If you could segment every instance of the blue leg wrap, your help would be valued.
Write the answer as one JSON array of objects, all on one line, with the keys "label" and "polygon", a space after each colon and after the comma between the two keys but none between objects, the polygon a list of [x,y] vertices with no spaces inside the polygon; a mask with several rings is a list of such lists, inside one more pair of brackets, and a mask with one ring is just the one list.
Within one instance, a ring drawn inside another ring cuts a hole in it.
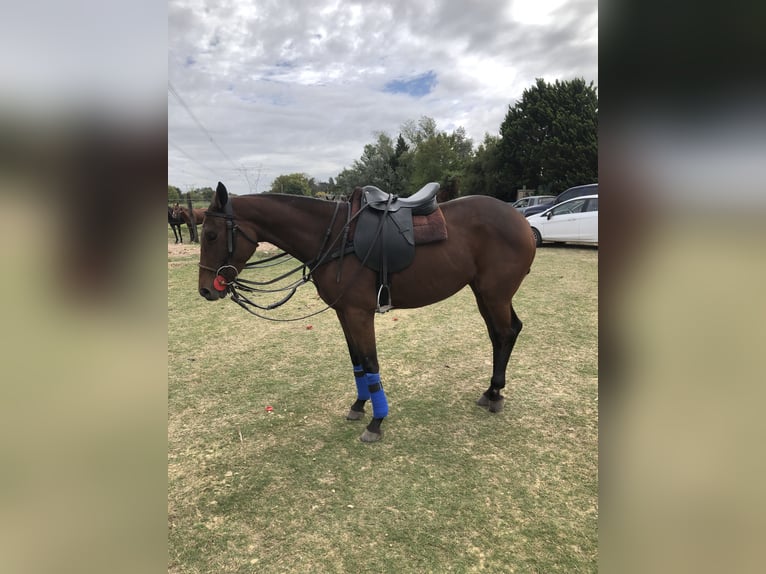
[{"label": "blue leg wrap", "polygon": [[387,416],[388,412],[388,407],[387,398],[380,382],[380,377],[379,373],[367,373],[366,378],[369,392],[373,408],[373,418],[383,418]]},{"label": "blue leg wrap", "polygon": [[362,367],[354,365],[353,367],[355,380],[357,389],[357,398],[361,400],[370,400],[370,393],[368,388],[368,384]]}]

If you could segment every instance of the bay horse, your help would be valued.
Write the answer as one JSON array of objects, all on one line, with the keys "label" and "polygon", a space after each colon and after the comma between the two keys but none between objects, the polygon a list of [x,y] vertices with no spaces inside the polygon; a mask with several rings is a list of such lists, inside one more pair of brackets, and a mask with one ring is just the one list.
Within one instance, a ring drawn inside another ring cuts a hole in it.
[{"label": "bay horse", "polygon": [[[193,239],[195,234],[192,233],[192,220],[189,213],[189,209],[187,207],[183,207],[177,204],[174,208],[173,212],[175,217],[186,223],[190,233],[190,237]],[[194,215],[194,225],[195,227],[202,224],[206,210],[201,208],[193,208],[192,211]]]},{"label": "bay horse", "polygon": [[[376,346],[374,320],[378,304],[376,293],[377,273],[364,265],[359,256],[328,257],[329,251],[339,238],[346,238],[351,212],[351,204],[293,195],[261,194],[230,197],[220,181],[202,226],[198,284],[200,295],[211,302],[222,299],[230,292],[235,299],[237,277],[262,241],[271,243],[304,263],[320,262],[310,270],[310,278],[322,300],[335,311],[347,343],[357,390],[356,399],[346,416],[347,420],[362,420],[368,399],[372,404],[372,418],[360,438],[363,442],[375,442],[383,436],[381,425],[388,412],[388,404],[381,382]],[[439,204],[449,233],[445,240],[418,246],[411,265],[391,276],[390,303],[397,308],[420,308],[450,297],[468,284],[472,289],[480,312],[486,324],[492,346],[493,367],[489,386],[476,403],[494,413],[502,411],[504,399],[500,391],[505,387],[507,364],[523,324],[512,306],[512,298],[529,272],[535,255],[535,242],[527,220],[508,204],[490,196],[467,196]]]},{"label": "bay horse", "polygon": [[171,227],[173,231],[175,238],[175,243],[183,243],[182,231],[182,224],[184,220],[176,215],[175,208],[168,207],[168,223]]}]

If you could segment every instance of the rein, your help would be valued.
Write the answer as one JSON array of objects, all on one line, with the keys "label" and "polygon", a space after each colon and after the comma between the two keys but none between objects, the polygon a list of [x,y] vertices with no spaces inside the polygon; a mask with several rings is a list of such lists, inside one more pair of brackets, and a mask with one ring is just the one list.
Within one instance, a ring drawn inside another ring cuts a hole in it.
[{"label": "rein", "polygon": [[[339,212],[341,202],[336,202],[335,210],[316,257],[273,279],[265,281],[256,281],[240,278],[237,269],[230,263],[236,248],[236,238],[238,233],[257,248],[258,242],[247,235],[235,222],[231,202],[227,202],[223,212],[205,211],[206,216],[222,218],[226,220],[227,232],[227,253],[226,262],[217,269],[198,263],[199,267],[216,273],[214,288],[230,293],[232,300],[249,313],[263,319],[278,322],[300,321],[324,312],[333,307],[345,294],[345,290],[331,303],[317,311],[300,317],[283,319],[265,316],[251,309],[252,307],[265,311],[270,311],[283,305],[293,297],[299,287],[313,280],[312,275],[319,266],[335,259],[340,259],[342,265],[343,256],[354,248],[345,247],[350,225],[368,205],[363,206],[355,215],[351,216],[351,203],[347,201],[348,213],[344,226],[332,242],[328,243]],[[242,270],[255,270],[278,265],[295,258],[286,251],[259,261],[252,261],[245,264]],[[287,295],[274,303],[265,306],[257,304],[242,293],[277,293],[287,291]],[[265,289],[260,287],[274,284],[298,272],[302,270],[302,277],[286,286],[272,289]],[[370,252],[368,252],[361,265],[352,278],[352,282],[362,270]],[[223,271],[233,269],[234,277],[230,281],[225,278]],[[342,237],[344,246],[334,251],[333,250]],[[340,267],[336,279],[340,282]],[[287,257],[285,261],[278,260]]]}]

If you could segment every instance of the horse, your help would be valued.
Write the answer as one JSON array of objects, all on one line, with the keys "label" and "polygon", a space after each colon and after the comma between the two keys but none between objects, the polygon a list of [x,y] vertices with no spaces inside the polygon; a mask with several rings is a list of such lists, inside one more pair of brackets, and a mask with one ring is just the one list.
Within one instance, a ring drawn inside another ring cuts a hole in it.
[{"label": "horse", "polygon": [[[192,231],[192,221],[187,207],[183,207],[177,204],[173,209],[174,216],[180,219],[187,224],[188,229],[189,227],[190,236],[193,240],[195,234]],[[194,226],[200,225],[204,218],[206,210],[201,208],[193,208],[192,211],[194,215]]]},{"label": "horse", "polygon": [[181,230],[182,228],[183,219],[176,216],[175,208],[168,207],[168,223],[171,227],[173,231],[175,238],[175,243],[183,243],[182,232]]},{"label": "horse", "polygon": [[[218,301],[230,293],[235,302],[237,277],[262,241],[271,243],[311,267],[310,277],[321,299],[335,311],[346,340],[357,392],[346,418],[354,422],[364,418],[366,401],[372,403],[372,418],[359,439],[366,443],[376,442],[383,437],[382,423],[388,413],[388,403],[381,381],[374,326],[375,313],[380,312],[378,283],[380,274],[367,267],[357,254],[342,257],[348,250],[336,248],[348,237],[349,223],[352,219],[351,204],[293,195],[260,194],[229,197],[225,187],[220,181],[202,226],[198,282],[199,294],[209,301]],[[390,304],[398,308],[420,308],[448,298],[468,284],[472,290],[480,313],[486,324],[492,346],[493,364],[489,387],[475,403],[493,413],[502,412],[504,400],[501,390],[506,386],[506,368],[523,323],[512,306],[512,299],[531,268],[536,249],[531,229],[524,218],[508,204],[490,196],[467,196],[439,204],[448,232],[445,240],[417,246],[411,265],[390,276]]]}]

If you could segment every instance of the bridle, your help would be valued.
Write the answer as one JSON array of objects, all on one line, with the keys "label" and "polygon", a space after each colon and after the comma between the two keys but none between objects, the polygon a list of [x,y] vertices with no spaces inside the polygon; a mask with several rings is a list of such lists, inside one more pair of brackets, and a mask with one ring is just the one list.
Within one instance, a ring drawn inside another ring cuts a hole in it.
[{"label": "bridle", "polygon": [[[215,273],[214,288],[230,294],[233,301],[250,313],[264,319],[275,321],[297,321],[316,315],[329,309],[345,295],[345,290],[335,301],[319,311],[300,317],[288,319],[279,319],[262,315],[249,308],[254,307],[265,311],[272,310],[286,303],[295,293],[300,286],[311,281],[313,272],[321,265],[334,259],[340,259],[338,274],[338,282],[340,278],[343,256],[354,249],[345,246],[351,222],[358,217],[362,210],[352,216],[350,203],[347,203],[349,209],[345,224],[341,232],[328,244],[342,202],[337,202],[333,216],[325,233],[323,241],[315,258],[271,280],[260,282],[240,278],[237,270],[232,261],[236,248],[237,236],[240,235],[257,248],[258,242],[249,236],[236,223],[231,204],[229,200],[223,207],[224,212],[207,210],[204,216],[224,219],[226,224],[227,255],[224,264],[215,268],[198,263],[199,267]],[[288,291],[287,295],[277,302],[264,306],[258,305],[239,291],[269,293]],[[263,260],[250,262],[243,265],[243,270],[268,267],[274,265],[273,261],[286,257],[293,258],[288,253],[283,252]],[[303,271],[301,278],[284,287],[272,289],[265,289],[260,286],[271,285],[299,271]],[[233,271],[233,279],[229,280],[223,273],[229,274],[229,270]],[[342,237],[340,248],[333,250]],[[363,266],[356,271],[357,275]]]},{"label": "bridle", "polygon": [[223,276],[221,272],[222,270],[231,268],[234,272],[234,278],[231,282],[223,283],[225,285],[229,285],[234,283],[238,274],[237,270],[231,263],[236,247],[236,240],[237,234],[240,234],[257,248],[258,242],[250,237],[235,223],[232,206],[229,200],[224,206],[224,212],[219,212],[207,210],[204,217],[212,217],[225,219],[227,242],[227,253],[225,263],[217,269],[198,263],[199,267],[216,273],[216,276]]}]

